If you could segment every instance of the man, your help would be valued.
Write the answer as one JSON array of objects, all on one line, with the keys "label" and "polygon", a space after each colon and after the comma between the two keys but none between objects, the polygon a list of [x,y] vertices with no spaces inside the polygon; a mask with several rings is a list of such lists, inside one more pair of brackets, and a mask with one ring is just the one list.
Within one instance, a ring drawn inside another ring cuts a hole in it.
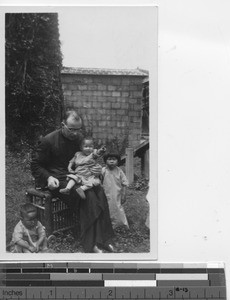
[{"label": "man", "polygon": [[77,151],[80,151],[80,145],[83,137],[82,132],[82,121],[76,111],[72,110],[66,112],[61,124],[61,128],[49,134],[42,139],[33,156],[31,164],[31,171],[38,185],[43,188],[48,188],[54,196],[58,196],[75,210],[78,202],[80,206],[80,217],[81,237],[83,246],[86,252],[90,252],[103,253],[99,246],[103,246],[107,251],[113,251],[113,246],[107,243],[108,239],[112,237],[113,231],[109,214],[107,199],[101,186],[96,186],[91,190],[86,191],[86,199],[81,200],[75,189],[72,189],[70,196],[64,195],[58,192],[60,189],[65,187],[67,183],[66,175],[68,174],[68,169],[67,169],[69,162]]}]

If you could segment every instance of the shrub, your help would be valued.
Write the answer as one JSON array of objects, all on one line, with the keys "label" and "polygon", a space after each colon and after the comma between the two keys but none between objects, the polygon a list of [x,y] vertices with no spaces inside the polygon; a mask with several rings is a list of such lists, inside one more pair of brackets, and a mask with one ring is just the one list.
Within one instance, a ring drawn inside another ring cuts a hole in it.
[{"label": "shrub", "polygon": [[6,76],[6,141],[11,149],[17,149],[22,143],[33,144],[39,135],[43,135],[53,130],[60,121],[63,101],[60,72],[62,65],[62,58],[60,48],[58,25],[58,15],[55,13],[7,13],[5,20],[5,32],[6,42],[5,46]]}]

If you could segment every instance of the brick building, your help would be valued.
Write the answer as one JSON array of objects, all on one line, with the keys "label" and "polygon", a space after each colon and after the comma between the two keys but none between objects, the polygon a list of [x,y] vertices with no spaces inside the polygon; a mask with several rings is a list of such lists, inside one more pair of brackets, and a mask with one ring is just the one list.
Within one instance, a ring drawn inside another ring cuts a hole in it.
[{"label": "brick building", "polygon": [[114,140],[119,140],[121,144],[126,141],[126,146],[133,147],[137,146],[140,142],[142,134],[143,82],[148,76],[148,72],[139,69],[131,70],[103,69],[81,68],[63,68],[62,73],[62,84],[64,96],[64,104],[66,108],[73,108],[77,110],[82,117],[88,133],[92,134],[97,141],[104,144],[108,141]]}]

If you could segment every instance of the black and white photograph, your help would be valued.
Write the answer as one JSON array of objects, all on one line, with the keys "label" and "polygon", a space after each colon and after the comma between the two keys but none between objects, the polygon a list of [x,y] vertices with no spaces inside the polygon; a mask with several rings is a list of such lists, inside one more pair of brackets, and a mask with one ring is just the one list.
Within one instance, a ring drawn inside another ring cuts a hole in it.
[{"label": "black and white photograph", "polygon": [[4,38],[5,80],[5,160],[5,217],[2,235],[5,239],[5,257],[13,259],[39,259],[43,257],[62,259],[68,253],[68,258],[94,259],[103,258],[116,259],[157,258],[157,47],[157,7],[152,5],[146,6],[111,6],[33,7],[1,7],[1,15],[4,19]]}]

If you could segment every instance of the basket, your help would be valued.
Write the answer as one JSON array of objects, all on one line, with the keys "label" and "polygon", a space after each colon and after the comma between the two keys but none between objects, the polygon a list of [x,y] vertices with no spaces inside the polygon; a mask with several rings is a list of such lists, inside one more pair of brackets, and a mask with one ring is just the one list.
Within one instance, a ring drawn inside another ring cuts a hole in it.
[{"label": "basket", "polygon": [[46,191],[39,190],[32,188],[27,190],[26,195],[27,201],[33,204],[37,207],[38,211],[38,218],[42,224],[46,227],[47,235],[53,234],[71,229],[75,229],[79,224],[76,212],[69,208],[61,199],[57,198],[53,198],[50,192]]}]

